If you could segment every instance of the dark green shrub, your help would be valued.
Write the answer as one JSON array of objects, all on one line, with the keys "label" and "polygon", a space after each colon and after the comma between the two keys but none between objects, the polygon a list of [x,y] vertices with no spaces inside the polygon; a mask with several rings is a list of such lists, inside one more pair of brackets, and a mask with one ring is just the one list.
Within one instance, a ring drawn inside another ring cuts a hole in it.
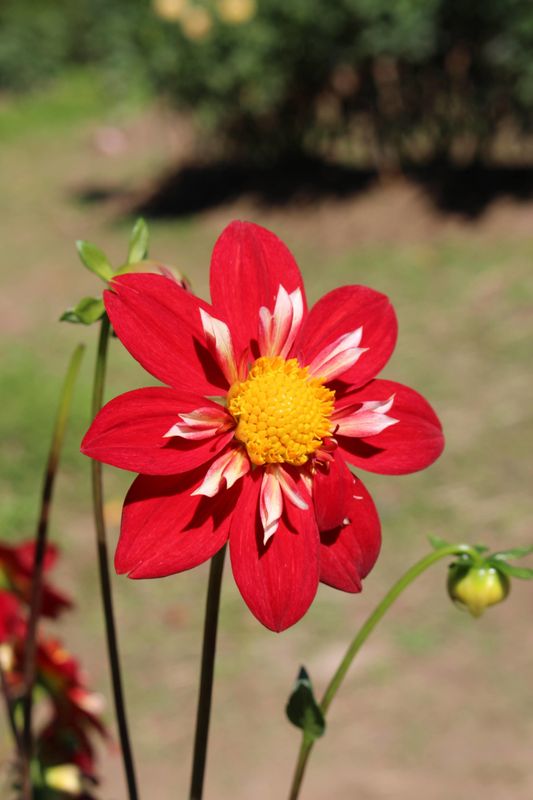
[{"label": "dark green shrub", "polygon": [[[226,21],[220,9],[227,0],[166,0],[166,5],[182,6],[176,21],[167,21],[154,50],[145,49],[147,74],[158,92],[167,94],[179,106],[192,109],[217,140],[239,154],[261,160],[317,150],[325,142],[357,129],[376,145],[381,163],[433,157],[449,158],[457,146],[470,158],[482,156],[503,121],[527,130],[531,127],[533,95],[533,4],[528,0],[297,0],[257,0],[253,13],[239,25]],[[187,8],[203,8],[209,22],[192,35],[187,23]]]},{"label": "dark green shrub", "polygon": [[527,131],[531,129],[533,96],[533,4],[528,0],[249,0],[152,0],[105,0],[3,0],[0,9],[0,88],[25,89],[57,73],[63,66],[75,63],[99,63],[115,92],[141,85],[194,113],[202,128],[223,151],[262,161],[322,150],[325,143],[353,133],[371,142],[382,164],[437,156],[447,159],[458,147],[472,158],[483,155],[502,122]]}]

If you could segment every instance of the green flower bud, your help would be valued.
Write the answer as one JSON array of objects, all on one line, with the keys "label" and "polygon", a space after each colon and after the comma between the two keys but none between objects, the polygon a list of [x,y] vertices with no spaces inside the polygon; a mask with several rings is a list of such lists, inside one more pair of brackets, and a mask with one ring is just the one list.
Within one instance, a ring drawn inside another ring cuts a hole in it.
[{"label": "green flower bud", "polygon": [[503,601],[508,595],[510,588],[510,582],[507,576],[493,566],[486,565],[482,566],[475,566],[458,562],[450,566],[447,586],[449,595],[456,604],[467,610],[475,617],[479,617],[484,612],[485,608]]},{"label": "green flower bud", "polygon": [[48,787],[74,796],[79,796],[83,789],[83,783],[80,770],[75,764],[64,764],[46,769],[45,774],[45,782]]}]

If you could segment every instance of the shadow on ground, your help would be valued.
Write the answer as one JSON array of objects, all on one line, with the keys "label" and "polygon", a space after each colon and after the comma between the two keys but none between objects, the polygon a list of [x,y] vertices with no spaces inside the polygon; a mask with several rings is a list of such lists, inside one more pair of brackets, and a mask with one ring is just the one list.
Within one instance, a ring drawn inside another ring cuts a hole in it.
[{"label": "shadow on ground", "polygon": [[[281,163],[275,166],[264,167],[238,162],[223,162],[185,165],[174,171],[168,171],[146,189],[134,194],[125,193],[122,205],[129,214],[141,214],[149,218],[178,218],[213,209],[247,196],[264,207],[283,206],[294,203],[313,204],[324,199],[344,199],[357,196],[385,179],[374,170],[358,168],[315,159],[308,159]],[[486,166],[478,164],[463,168],[439,162],[421,167],[408,167],[402,176],[421,189],[437,211],[476,221],[493,201],[505,196],[521,203],[533,199],[533,167]],[[79,202],[96,203],[120,198],[120,189],[86,185],[76,193]]]}]

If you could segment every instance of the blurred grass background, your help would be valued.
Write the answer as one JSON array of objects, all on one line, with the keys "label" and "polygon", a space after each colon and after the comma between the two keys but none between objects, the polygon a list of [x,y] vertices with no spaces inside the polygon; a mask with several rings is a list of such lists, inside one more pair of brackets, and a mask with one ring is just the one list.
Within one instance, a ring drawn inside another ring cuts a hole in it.
[{"label": "blurred grass background", "polygon": [[[361,596],[347,596],[324,588],[300,625],[276,637],[251,618],[228,574],[225,582],[206,797],[267,800],[285,796],[298,745],[298,734],[284,719],[283,707],[300,663],[306,664],[319,690],[326,684],[351,635],[390,584],[413,560],[427,551],[427,533],[500,547],[532,543],[532,275],[533,243],[527,125],[509,141],[510,161],[523,160],[510,185],[494,159],[467,168],[450,161],[444,178],[456,180],[452,204],[442,204],[440,173],[431,153],[421,181],[389,140],[378,161],[360,161],[361,150],[344,127],[326,163],[322,143],[297,155],[315,166],[290,172],[285,146],[275,155],[285,166],[277,173],[271,149],[263,156],[273,182],[294,173],[300,183],[282,204],[269,201],[262,184],[231,193],[232,172],[211,172],[207,156],[220,155],[211,141],[203,152],[185,106],[195,106],[191,95],[177,115],[153,95],[145,70],[151,51],[145,39],[153,25],[174,41],[173,59],[194,52],[211,76],[217,49],[246,36],[246,26],[232,29],[219,40],[187,35],[180,21],[154,19],[106,50],[105,69],[79,54],[58,59],[19,86],[6,78],[6,5],[0,13],[0,165],[1,293],[1,536],[16,541],[32,535],[54,407],[69,354],[79,340],[88,345],[74,406],[52,520],[52,534],[64,551],[58,578],[75,596],[78,610],[56,629],[87,667],[92,682],[111,702],[101,626],[88,486],[89,466],[77,450],[88,421],[95,331],[57,323],[62,310],[101,288],[76,260],[75,239],[95,241],[118,263],[124,256],[129,229],[139,208],[148,214],[153,256],[184,269],[198,293],[207,298],[209,253],[224,224],[239,216],[273,228],[297,255],[311,300],[341,283],[366,283],[390,296],[399,314],[400,336],[397,351],[384,374],[416,387],[433,402],[443,421],[448,446],[442,458],[427,472],[401,478],[362,476],[378,504],[384,528],[384,551]],[[405,595],[370,641],[332,709],[328,734],[315,750],[303,798],[460,798],[481,794],[488,800],[531,797],[533,723],[531,589],[515,580],[509,601],[476,622],[454,610],[445,593],[445,568],[436,568]],[[117,610],[142,793],[146,797],[185,796],[189,772],[206,568],[156,582],[115,581]],[[108,398],[147,379],[116,341],[111,352]],[[131,476],[106,470],[111,549],[116,538],[122,498]],[[171,187],[191,159],[205,163],[199,204]],[[102,800],[124,797],[119,756],[104,751]],[[107,63],[134,42],[146,59],[132,71],[129,87]],[[212,114],[201,138],[202,148],[219,124],[230,141],[226,157],[234,161],[233,128]],[[26,21],[26,36],[39,13],[11,16]],[[3,731],[2,760],[9,756],[7,730]],[[65,40],[85,26],[74,20]],[[125,11],[119,2],[110,5],[118,19]],[[46,35],[34,39],[36,58]],[[219,106],[235,85],[229,80]],[[395,44],[378,35],[380,47]],[[260,23],[261,3],[252,18]]]}]

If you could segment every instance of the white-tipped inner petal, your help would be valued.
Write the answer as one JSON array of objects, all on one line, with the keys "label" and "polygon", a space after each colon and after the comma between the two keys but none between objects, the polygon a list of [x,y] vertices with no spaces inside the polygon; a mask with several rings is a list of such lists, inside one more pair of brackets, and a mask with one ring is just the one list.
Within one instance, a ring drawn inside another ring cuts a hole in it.
[{"label": "white-tipped inner petal", "polygon": [[387,428],[399,422],[396,418],[387,415],[393,405],[395,396],[394,394],[385,401],[364,401],[356,411],[350,411],[350,407],[336,411],[333,416],[337,427],[337,433],[344,436],[357,437],[365,437],[377,435]]},{"label": "white-tipped inner petal", "polygon": [[291,502],[294,505],[302,510],[307,510],[309,506],[298,491],[296,483],[292,476],[281,466],[276,465],[272,467],[272,472],[276,477],[285,498]]},{"label": "white-tipped inner petal", "polygon": [[344,334],[324,348],[312,361],[308,366],[309,374],[321,378],[326,381],[333,380],[355,364],[360,357],[369,348],[359,348],[363,331],[362,326],[355,330]]},{"label": "white-tipped inner petal", "polygon": [[234,383],[239,378],[231,335],[228,326],[224,322],[213,317],[200,308],[201,321],[206,338],[208,348],[220,367],[223,373],[230,384]]},{"label": "white-tipped inner petal", "polygon": [[196,490],[192,492],[192,496],[196,496],[201,495],[211,497],[215,496],[223,487],[230,488],[235,482],[249,472],[250,466],[249,459],[241,448],[235,448],[228,451],[215,460],[209,469],[202,483]]},{"label": "white-tipped inner petal", "polygon": [[270,343],[270,355],[280,355],[286,339],[290,331],[291,327],[293,313],[292,306],[289,295],[283,286],[280,285],[276,299],[274,310],[271,316]]},{"label": "white-tipped inner petal", "polygon": [[265,545],[276,531],[279,525],[283,510],[283,497],[281,487],[277,477],[271,472],[266,469],[263,475],[260,493],[260,516],[264,533],[263,542]]},{"label": "white-tipped inner petal", "polygon": [[218,433],[228,429],[234,424],[231,417],[224,408],[202,407],[191,412],[179,414],[180,422],[176,423],[164,434],[163,438],[179,437],[191,440],[198,440],[210,438]]},{"label": "white-tipped inner petal", "polygon": [[300,328],[303,317],[304,308],[303,303],[302,291],[298,288],[289,295],[292,308],[292,319],[289,333],[287,337],[284,345],[280,354],[281,357],[286,358],[288,355]]},{"label": "white-tipped inner petal", "polygon": [[303,315],[303,298],[299,288],[289,294],[285,288],[280,285],[276,299],[273,312],[264,306],[259,309],[259,348],[262,356],[278,356],[286,358],[293,344],[301,323]]}]

